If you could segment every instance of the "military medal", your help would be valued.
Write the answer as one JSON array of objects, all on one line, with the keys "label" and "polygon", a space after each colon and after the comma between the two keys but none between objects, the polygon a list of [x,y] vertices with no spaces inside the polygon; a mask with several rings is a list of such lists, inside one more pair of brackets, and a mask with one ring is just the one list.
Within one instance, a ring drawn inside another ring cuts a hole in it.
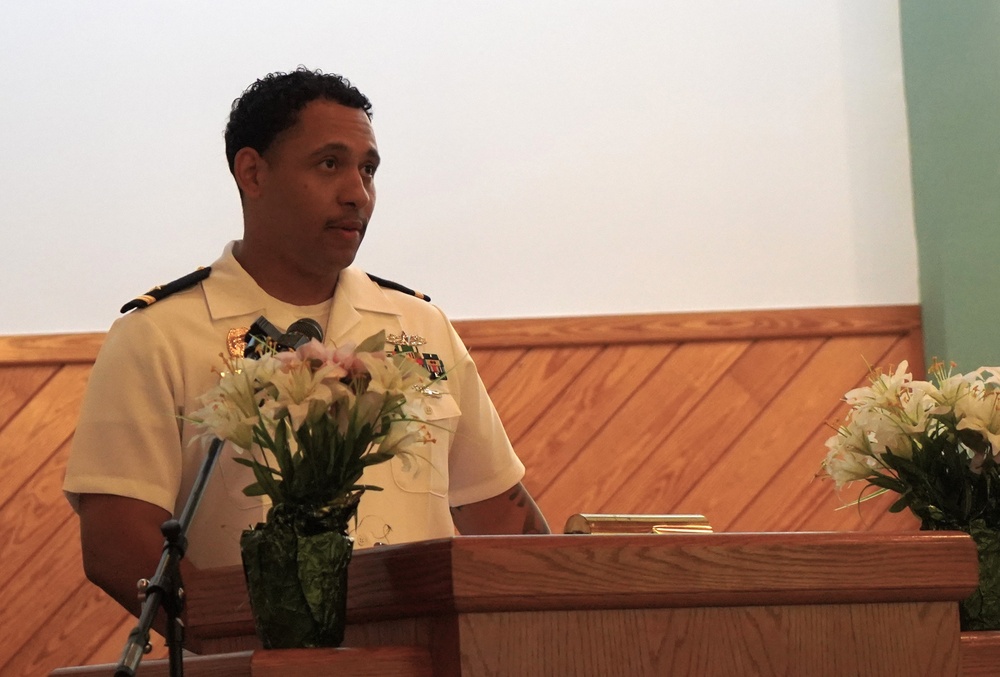
[{"label": "military medal", "polygon": [[244,356],[246,347],[246,336],[249,330],[248,326],[229,329],[226,342],[230,357],[239,358]]},{"label": "military medal", "polygon": [[418,352],[417,348],[422,345],[426,344],[426,339],[417,335],[410,335],[404,331],[399,334],[387,334],[386,341],[396,347],[395,352],[411,352],[407,351],[397,350],[401,347],[411,347],[413,351]]},{"label": "military medal", "polygon": [[[393,354],[402,354],[427,370],[432,380],[446,380],[446,370],[444,365],[437,354],[429,353],[425,354],[420,351],[420,347],[426,344],[427,340],[419,335],[409,334],[403,331],[399,334],[388,334],[385,341],[393,346]],[[441,393],[433,393],[439,397]]]},{"label": "military medal", "polygon": [[432,380],[447,380],[446,371],[443,363],[437,354],[427,353],[422,355],[422,365],[428,372]]}]

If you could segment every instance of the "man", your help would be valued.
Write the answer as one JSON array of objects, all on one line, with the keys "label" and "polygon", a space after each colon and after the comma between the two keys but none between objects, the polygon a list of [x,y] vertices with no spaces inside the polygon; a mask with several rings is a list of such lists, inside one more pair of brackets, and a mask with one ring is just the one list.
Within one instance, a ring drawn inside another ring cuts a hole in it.
[{"label": "man", "polygon": [[[125,306],[139,308],[115,322],[94,365],[63,487],[80,516],[84,564],[88,577],[127,608],[137,613],[135,581],[153,573],[163,544],[158,526],[182,509],[204,456],[203,446],[188,443],[199,431],[182,417],[199,408],[198,396],[216,384],[221,352],[234,351],[249,325],[261,315],[283,330],[298,318],[314,318],[325,330],[326,341],[343,346],[385,329],[388,350],[417,348],[445,368],[425,413],[435,424],[436,442],[427,449],[427,463],[403,463],[398,459],[367,469],[364,481],[386,488],[363,497],[355,535],[358,547],[462,534],[548,533],[546,522],[520,482],[523,472],[463,344],[439,309],[397,285],[374,280],[352,265],[375,206],[374,179],[380,160],[370,119],[370,101],[342,77],[300,69],[289,74],[272,74],[256,82],[234,103],[225,135],[227,158],[241,196],[245,231],[208,270],[197,272]],[[268,505],[241,492],[253,479],[248,470],[232,461],[230,449],[220,459],[190,530],[186,562],[198,569],[239,563],[239,532],[264,518]]]}]

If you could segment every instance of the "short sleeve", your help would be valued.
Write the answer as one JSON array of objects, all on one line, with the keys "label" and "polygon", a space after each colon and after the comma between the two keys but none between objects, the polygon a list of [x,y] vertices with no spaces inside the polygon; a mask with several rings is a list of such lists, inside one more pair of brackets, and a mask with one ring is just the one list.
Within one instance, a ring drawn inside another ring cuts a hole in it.
[{"label": "short sleeve", "polygon": [[176,353],[157,327],[140,312],[121,317],[110,329],[93,368],[87,387],[67,466],[63,489],[73,507],[77,508],[79,495],[85,493],[113,494],[143,500],[173,513],[181,481],[182,464],[178,402],[183,402],[183,382]]},{"label": "short sleeve", "polygon": [[525,474],[524,466],[515,453],[496,410],[489,396],[468,350],[450,323],[446,318],[456,362],[448,371],[448,378],[456,383],[450,387],[452,394],[456,396],[461,412],[449,456],[449,503],[453,506],[464,505],[494,497],[518,483]]}]

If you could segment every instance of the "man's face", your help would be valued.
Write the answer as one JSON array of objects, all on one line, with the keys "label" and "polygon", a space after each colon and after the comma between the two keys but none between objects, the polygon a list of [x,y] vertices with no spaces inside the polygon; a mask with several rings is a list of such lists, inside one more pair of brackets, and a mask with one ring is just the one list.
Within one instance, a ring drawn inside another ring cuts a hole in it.
[{"label": "man's face", "polygon": [[301,109],[297,123],[281,133],[263,154],[259,194],[254,198],[255,224],[245,235],[245,239],[253,239],[255,245],[268,251],[274,261],[290,267],[295,273],[310,276],[328,276],[348,266],[353,262],[375,206],[374,176],[379,160],[373,129],[364,111],[325,100],[314,100]]}]

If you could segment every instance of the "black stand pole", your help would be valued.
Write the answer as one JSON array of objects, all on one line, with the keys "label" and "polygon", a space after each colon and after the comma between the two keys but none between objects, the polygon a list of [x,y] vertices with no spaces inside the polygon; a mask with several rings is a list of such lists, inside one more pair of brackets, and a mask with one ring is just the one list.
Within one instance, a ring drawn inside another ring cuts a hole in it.
[{"label": "black stand pole", "polygon": [[165,638],[169,649],[169,673],[171,677],[183,676],[183,653],[184,631],[180,618],[184,603],[184,593],[180,576],[180,562],[184,556],[186,548],[186,533],[203,495],[224,441],[216,438],[212,442],[179,520],[172,519],[165,522],[161,528],[165,540],[160,562],[151,580],[139,582],[145,593],[138,624],[131,632],[124,648],[114,677],[135,677],[142,656],[146,653],[149,642],[149,633],[160,607],[164,608],[167,618]]}]

